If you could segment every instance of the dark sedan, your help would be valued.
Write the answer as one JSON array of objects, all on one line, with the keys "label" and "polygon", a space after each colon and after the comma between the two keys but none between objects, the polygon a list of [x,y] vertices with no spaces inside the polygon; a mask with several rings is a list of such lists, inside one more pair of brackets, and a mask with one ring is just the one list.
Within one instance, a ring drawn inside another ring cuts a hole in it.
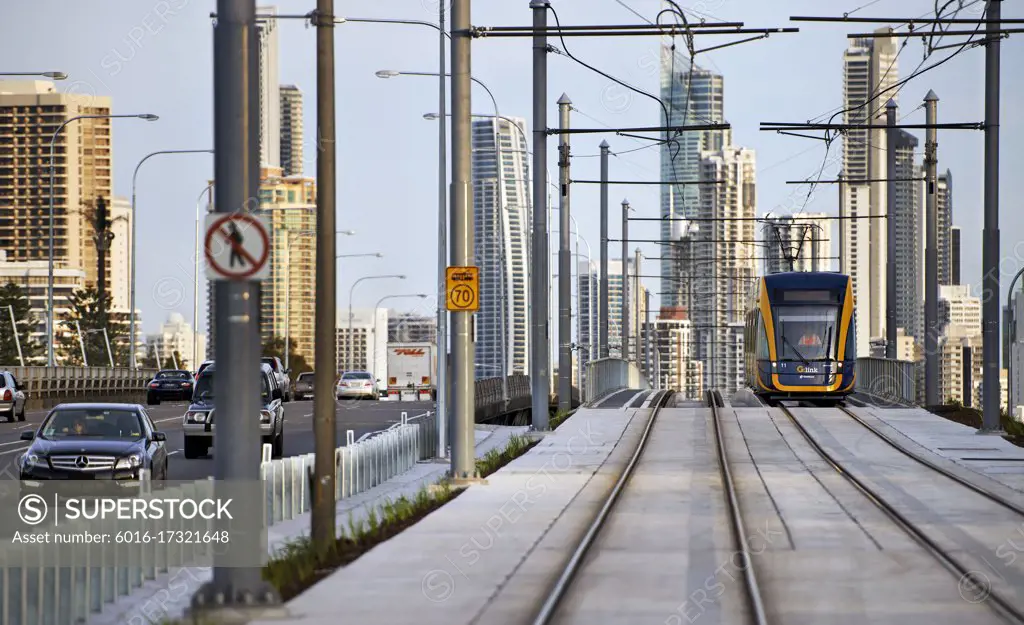
[{"label": "dark sedan", "polygon": [[152,381],[148,384],[147,393],[147,405],[159,405],[161,400],[188,400],[192,397],[195,381],[190,371],[182,370],[163,370],[158,372]]},{"label": "dark sedan", "polygon": [[138,484],[141,469],[149,470],[152,480],[167,480],[168,454],[165,445],[166,435],[156,429],[142,406],[130,404],[61,404],[51,410],[37,431],[22,432],[21,439],[33,441],[20,460],[20,477],[23,489],[41,488],[55,480],[99,480]]}]

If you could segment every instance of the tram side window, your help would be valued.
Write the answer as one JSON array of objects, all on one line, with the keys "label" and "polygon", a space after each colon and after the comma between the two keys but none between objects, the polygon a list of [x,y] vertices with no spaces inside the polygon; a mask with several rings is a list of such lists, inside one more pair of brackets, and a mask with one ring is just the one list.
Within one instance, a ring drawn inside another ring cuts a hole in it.
[{"label": "tram side window", "polygon": [[756,342],[757,348],[757,360],[768,360],[770,357],[765,326],[764,321],[762,316],[758,315],[757,322],[757,338]]},{"label": "tram side window", "polygon": [[844,360],[852,360],[856,359],[856,314],[854,313],[851,317],[850,325],[848,329],[844,354]]}]

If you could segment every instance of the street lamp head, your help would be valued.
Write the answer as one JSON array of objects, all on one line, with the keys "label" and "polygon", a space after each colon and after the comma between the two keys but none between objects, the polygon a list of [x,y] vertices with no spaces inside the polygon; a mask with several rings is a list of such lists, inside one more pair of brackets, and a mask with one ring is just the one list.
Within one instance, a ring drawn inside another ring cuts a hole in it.
[{"label": "street lamp head", "polygon": [[378,78],[382,78],[384,79],[396,77],[401,75],[401,72],[393,70],[380,70],[374,73]]},{"label": "street lamp head", "polygon": [[337,234],[347,235],[351,236],[356,234],[356,231],[352,230],[344,230],[340,231],[337,231]]},{"label": "street lamp head", "polygon": [[137,117],[146,121],[156,121],[160,118],[157,115],[153,114],[141,114],[137,116]]},{"label": "street lamp head", "polygon": [[383,253],[376,253],[373,255],[377,258],[382,258],[384,257]]},{"label": "street lamp head", "polygon": [[41,75],[50,78],[54,80],[64,80],[67,78],[67,74],[63,72],[52,71],[50,72],[45,72]]},{"label": "street lamp head", "polygon": [[427,113],[423,115],[424,120],[429,120],[434,121],[438,119],[439,119],[439,115],[436,113]]},{"label": "street lamp head", "polygon": [[406,276],[404,275],[397,275],[399,276],[395,276],[399,279],[406,279]]}]

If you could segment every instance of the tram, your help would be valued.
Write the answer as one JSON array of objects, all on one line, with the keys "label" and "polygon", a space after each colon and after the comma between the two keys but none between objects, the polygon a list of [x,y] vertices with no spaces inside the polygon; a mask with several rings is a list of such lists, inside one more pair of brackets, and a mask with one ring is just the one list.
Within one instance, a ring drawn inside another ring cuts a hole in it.
[{"label": "tram", "polygon": [[767,275],[754,282],[745,317],[745,369],[747,386],[770,406],[784,399],[807,400],[820,405],[835,405],[853,392],[855,377],[856,345],[856,325],[852,279],[844,274],[828,272],[790,272]]}]

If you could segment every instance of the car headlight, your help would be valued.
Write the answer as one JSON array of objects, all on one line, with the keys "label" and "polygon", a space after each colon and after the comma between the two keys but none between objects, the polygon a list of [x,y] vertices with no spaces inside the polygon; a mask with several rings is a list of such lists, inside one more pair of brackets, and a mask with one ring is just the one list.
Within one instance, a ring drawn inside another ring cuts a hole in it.
[{"label": "car headlight", "polygon": [[27,466],[46,466],[46,460],[41,458],[36,454],[31,453],[23,455],[23,463]]},{"label": "car headlight", "polygon": [[207,419],[207,413],[199,411],[190,411],[185,413],[185,422],[204,423]]},{"label": "car headlight", "polygon": [[141,454],[134,454],[118,460],[115,469],[137,469],[142,463],[142,459]]},{"label": "car headlight", "polygon": [[263,424],[267,424],[271,422],[272,418],[272,412],[265,410],[261,410],[260,415],[260,422]]}]

